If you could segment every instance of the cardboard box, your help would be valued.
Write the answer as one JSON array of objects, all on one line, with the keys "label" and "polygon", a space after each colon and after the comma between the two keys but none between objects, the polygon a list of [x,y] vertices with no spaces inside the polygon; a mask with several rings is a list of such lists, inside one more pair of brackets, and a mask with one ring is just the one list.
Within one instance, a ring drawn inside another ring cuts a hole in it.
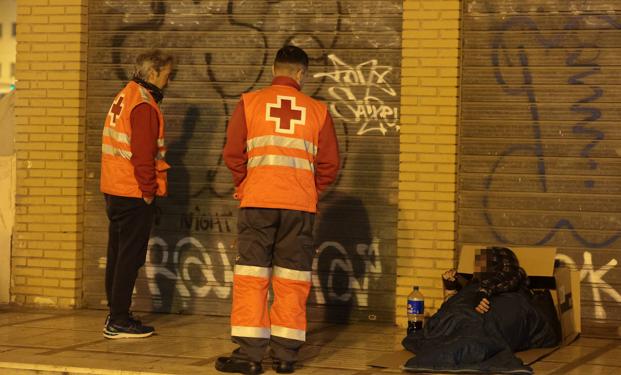
[{"label": "cardboard box", "polygon": [[[556,248],[550,247],[509,247],[516,255],[522,268],[524,269],[531,280],[533,289],[549,289],[553,297],[561,325],[562,339],[560,346],[551,348],[536,348],[514,354],[523,361],[525,365],[529,365],[550,354],[561,346],[568,345],[577,338],[581,331],[580,318],[580,277],[578,271],[571,271],[565,268],[554,268],[556,253]],[[368,365],[374,367],[399,369],[413,354],[405,349],[392,353],[385,354],[371,361]],[[488,245],[464,245],[459,255],[458,272],[464,274],[472,274],[474,270],[475,251]]]}]

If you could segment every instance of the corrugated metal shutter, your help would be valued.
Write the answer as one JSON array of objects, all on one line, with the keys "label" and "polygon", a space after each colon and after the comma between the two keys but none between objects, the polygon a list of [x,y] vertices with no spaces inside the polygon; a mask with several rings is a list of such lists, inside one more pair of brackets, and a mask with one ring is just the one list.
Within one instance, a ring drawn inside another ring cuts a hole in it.
[{"label": "corrugated metal shutter", "polygon": [[620,3],[612,1],[540,1],[530,0],[478,1],[468,0],[463,5],[462,82],[459,161],[458,243],[486,243],[516,245],[542,245],[558,247],[560,261],[582,273],[582,320],[584,332],[618,336],[621,319],[621,270],[617,265],[621,252],[621,151],[620,114],[621,86]]},{"label": "corrugated metal shutter", "polygon": [[318,254],[315,265],[314,286],[310,301],[310,318],[317,320],[375,319],[393,322],[394,314],[398,162],[398,120],[401,47],[402,1],[156,1],[128,2],[120,1],[91,1],[89,5],[87,200],[85,248],[85,302],[88,307],[105,307],[105,296],[103,283],[107,226],[102,197],[98,190],[102,125],[112,99],[125,83],[135,56],[151,46],[166,49],[177,56],[179,65],[162,106],[167,128],[168,161],[173,167],[169,175],[170,197],[162,199],[147,261],[136,285],[135,309],[171,312],[228,314],[235,249],[237,202],[232,199],[232,179],[221,159],[226,123],[242,92],[270,85],[273,55],[285,43],[293,43],[304,48],[312,59],[310,76],[303,91],[329,103],[338,133],[344,167],[334,188],[322,201],[317,226]]}]

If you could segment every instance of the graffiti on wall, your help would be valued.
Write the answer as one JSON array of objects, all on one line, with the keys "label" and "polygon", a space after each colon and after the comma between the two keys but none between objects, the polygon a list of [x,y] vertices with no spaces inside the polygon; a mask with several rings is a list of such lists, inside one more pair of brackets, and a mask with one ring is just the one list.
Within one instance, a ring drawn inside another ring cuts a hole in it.
[{"label": "graffiti on wall", "polygon": [[[180,240],[172,250],[162,237],[151,237],[147,257],[148,263],[145,268],[150,292],[152,296],[157,296],[153,302],[155,311],[171,311],[174,307],[180,311],[186,311],[191,308],[187,305],[197,298],[204,298],[211,294],[214,298],[225,299],[230,298],[232,290],[233,264],[223,242],[217,242],[217,252],[207,250],[200,241],[193,237],[186,237]],[[359,307],[368,307],[368,298],[369,280],[381,276],[381,263],[379,259],[379,240],[375,238],[372,244],[358,244],[356,250],[363,262],[366,272],[358,277],[354,271],[354,263],[341,243],[328,240],[319,246],[312,268],[312,284],[314,288],[314,302],[321,304],[334,300],[343,303],[353,302]],[[327,281],[322,280],[323,276],[319,275],[319,265],[326,262],[330,265],[326,268],[330,271],[325,275]],[[343,286],[338,278],[346,274],[347,284]],[[100,260],[100,268],[105,268],[105,257]],[[331,249],[338,251],[338,256],[329,255]],[[212,260],[216,253],[218,259]]]},{"label": "graffiti on wall", "polygon": [[[385,16],[355,17],[363,5],[356,1],[326,1],[320,8],[301,1],[153,1],[136,3],[110,1],[93,11],[107,16],[98,27],[104,32],[91,44],[90,53],[100,53],[111,63],[110,78],[124,83],[129,77],[132,59],[139,49],[149,47],[174,48],[179,54],[175,78],[168,87],[163,105],[167,126],[167,160],[173,167],[169,172],[170,196],[160,201],[153,236],[150,243],[142,288],[152,297],[154,309],[160,311],[196,311],[197,301],[203,298],[222,300],[230,298],[235,249],[237,203],[231,199],[233,190],[230,174],[222,161],[221,150],[225,142],[226,123],[241,94],[267,85],[271,76],[271,60],[276,49],[283,44],[294,44],[306,49],[311,61],[311,76],[307,80],[304,92],[330,105],[341,148],[343,169],[335,186],[323,197],[316,238],[317,256],[313,265],[313,290],[310,303],[368,307],[395,305],[377,300],[377,282],[391,276],[379,271],[394,268],[383,263],[390,250],[380,253],[380,243],[388,249],[396,248],[395,239],[384,239],[376,234],[389,231],[385,219],[368,211],[368,205],[381,205],[383,210],[393,210],[396,219],[396,204],[386,201],[384,186],[396,186],[391,182],[382,184],[385,168],[398,169],[398,158],[389,166],[382,155],[374,156],[373,168],[367,167],[367,156],[360,152],[371,141],[364,138],[374,135],[384,136],[387,150],[395,150],[398,143],[398,92],[400,52],[401,1],[384,0]],[[363,178],[371,180],[369,191],[359,192],[356,182]],[[286,16],[295,8],[303,17]],[[358,222],[357,227],[348,227],[349,222]],[[380,27],[384,34],[374,33]]]},{"label": "graffiti on wall", "polygon": [[[532,139],[532,144],[509,145],[500,155],[494,164],[485,182],[486,191],[490,192],[494,190],[494,180],[496,173],[506,167],[504,163],[508,157],[516,155],[522,156],[529,155],[536,157],[537,185],[540,193],[552,192],[548,176],[554,173],[547,164],[541,125],[542,107],[539,101],[535,78],[529,64],[529,53],[527,47],[523,45],[513,46],[503,39],[512,30],[529,30],[534,32],[536,44],[532,48],[552,49],[565,47],[567,51],[562,66],[578,68],[577,72],[568,75],[566,81],[570,85],[588,86],[587,96],[577,98],[565,109],[569,112],[575,114],[581,119],[571,124],[571,133],[584,139],[584,144],[576,156],[584,160],[584,168],[591,171],[598,170],[598,162],[590,157],[594,150],[606,136],[597,126],[597,121],[602,117],[602,109],[597,103],[604,95],[604,91],[598,82],[601,69],[598,60],[600,54],[595,47],[596,41],[576,41],[577,34],[563,34],[559,37],[549,37],[540,31],[538,25],[532,18],[525,16],[513,16],[504,21],[501,28],[503,32],[493,39],[491,58],[495,79],[506,95],[525,97],[529,104]],[[549,232],[532,241],[533,245],[547,244],[560,230],[568,230],[580,245],[595,248],[605,247],[613,243],[621,237],[621,230],[604,238],[591,239],[586,233],[591,227],[581,231],[570,218],[560,216],[551,223]],[[504,233],[501,225],[496,224],[495,211],[490,209],[490,197],[486,195],[482,204],[486,209],[485,218],[498,241],[505,243],[516,242],[508,233]],[[503,74],[503,67],[522,67],[522,82],[510,83]],[[577,29],[587,16],[571,16],[565,26],[565,30]],[[582,182],[582,187],[577,187],[586,194],[595,187],[595,181],[587,176]],[[615,29],[617,25],[607,16],[596,17]],[[594,196],[590,194],[584,205],[586,211]],[[571,42],[563,37],[571,35]],[[567,129],[559,128],[560,135]]]},{"label": "graffiti on wall", "polygon": [[[148,281],[148,287],[153,299],[154,311],[186,311],[191,310],[190,304],[194,299],[207,297],[211,294],[214,298],[225,299],[232,297],[233,264],[223,242],[217,242],[217,251],[210,251],[195,237],[184,237],[172,249],[162,237],[152,237],[149,241],[145,271]],[[363,263],[365,272],[361,275],[355,272],[357,260],[350,258],[346,249],[340,242],[326,241],[319,246],[312,267],[312,284],[314,288],[314,294],[311,300],[322,305],[329,301],[338,301],[342,303],[352,303],[361,307],[368,307],[368,292],[370,279],[380,277],[382,269],[380,258],[379,239],[375,238],[371,244],[357,244],[356,251]],[[320,276],[319,264],[329,264],[326,268],[329,272]],[[107,259],[103,256],[99,261],[99,269],[105,269]],[[329,254],[336,250],[337,255]],[[345,276],[345,283],[340,279]],[[213,261],[212,256],[218,257]]]},{"label": "graffiti on wall", "polygon": [[376,131],[384,135],[391,129],[399,132],[398,117],[398,106],[386,105],[380,97],[374,95],[376,90],[378,94],[394,97],[398,94],[390,85],[390,73],[394,69],[390,66],[381,66],[376,59],[370,60],[351,67],[332,53],[328,57],[334,66],[334,72],[316,73],[315,78],[327,77],[334,81],[335,86],[331,86],[328,90],[333,100],[330,104],[331,113],[346,122],[350,122],[359,125],[358,135]]},{"label": "graffiti on wall", "polygon": [[556,258],[569,268],[579,270],[580,274],[580,282],[584,281],[588,283],[592,290],[593,299],[595,303],[595,317],[599,319],[606,319],[608,315],[605,309],[602,305],[602,294],[606,294],[617,303],[621,303],[621,294],[608,283],[603,278],[605,274],[617,266],[618,262],[615,258],[610,259],[606,264],[597,269],[592,260],[592,253],[586,250],[583,254],[583,263],[581,267],[577,265],[573,258],[565,254],[557,254]]},{"label": "graffiti on wall", "polygon": [[[465,200],[460,208],[465,224],[460,229],[469,243],[478,235],[466,225],[482,225],[489,229],[485,240],[507,244],[556,246],[561,253],[557,258],[566,266],[580,271],[582,294],[587,317],[602,321],[613,319],[613,312],[620,301],[618,257],[613,254],[619,249],[620,230],[618,168],[618,111],[614,103],[618,102],[616,71],[619,49],[606,37],[617,33],[621,26],[614,9],[584,9],[586,3],[577,1],[540,3],[509,1],[500,2],[469,2],[466,7],[464,68],[472,73],[463,88],[469,97],[461,103],[467,118],[466,156],[462,157],[463,181],[477,187],[465,191],[476,203]],[[486,162],[477,165],[472,155],[480,156]],[[482,180],[474,171],[484,173]],[[480,53],[487,47],[489,54]]]},{"label": "graffiti on wall", "polygon": [[[313,276],[312,280],[315,292],[315,299],[317,303],[324,304],[328,300],[337,300],[341,302],[347,303],[355,299],[357,306],[365,307],[368,306],[368,299],[369,279],[373,277],[378,278],[382,272],[382,267],[379,257],[380,253],[379,246],[379,241],[376,237],[371,244],[357,244],[356,251],[364,263],[364,272],[359,279],[356,275],[352,261],[349,257],[346,249],[339,242],[331,241],[324,242],[317,250],[317,255],[313,262]],[[339,255],[329,257],[329,264],[327,277],[327,281],[323,282],[318,274],[318,267],[324,255],[324,250],[326,254],[331,250],[334,251]],[[337,280],[339,274],[346,275],[346,280],[344,283]],[[339,289],[339,285],[345,286]]]},{"label": "graffiti on wall", "polygon": [[[156,310],[163,310],[162,302],[167,300],[165,290],[159,286],[166,284],[174,283],[174,291],[182,297],[187,297],[181,300],[181,309],[185,311],[192,298],[203,298],[212,293],[218,298],[229,298],[231,291],[229,285],[232,281],[233,277],[232,269],[223,242],[218,242],[217,247],[220,263],[223,267],[223,276],[221,281],[217,279],[214,272],[214,266],[210,255],[200,241],[192,237],[185,237],[178,242],[173,250],[168,248],[168,244],[160,237],[152,237],[149,242],[149,261],[150,267],[146,268],[149,281],[149,288],[152,295],[160,297],[156,305]],[[158,251],[153,251],[155,247],[159,247]],[[162,255],[157,259],[158,252]]]}]

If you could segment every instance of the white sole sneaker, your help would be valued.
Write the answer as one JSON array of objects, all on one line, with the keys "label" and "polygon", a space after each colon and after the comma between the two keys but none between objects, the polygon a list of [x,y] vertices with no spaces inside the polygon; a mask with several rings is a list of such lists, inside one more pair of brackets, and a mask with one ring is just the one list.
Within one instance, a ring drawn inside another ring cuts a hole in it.
[{"label": "white sole sneaker", "polygon": [[115,331],[108,330],[106,326],[103,331],[103,337],[109,339],[138,338],[145,338],[153,335],[154,331],[147,332],[143,333],[135,333]]}]

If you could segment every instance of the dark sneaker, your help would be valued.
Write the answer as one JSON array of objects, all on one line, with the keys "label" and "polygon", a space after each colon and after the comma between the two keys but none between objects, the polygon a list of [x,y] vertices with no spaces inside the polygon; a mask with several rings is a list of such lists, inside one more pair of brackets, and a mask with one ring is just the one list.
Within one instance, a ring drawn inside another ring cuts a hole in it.
[{"label": "dark sneaker", "polygon": [[[129,314],[129,321],[134,323],[137,325],[142,325],[142,324],[141,320],[134,318],[136,317],[132,314],[134,313],[130,311]],[[105,333],[106,328],[110,322],[111,315],[109,314],[108,314],[105,321],[103,329]]]},{"label": "dark sneaker", "polygon": [[137,319],[133,314],[134,313],[130,311],[129,314],[129,319],[132,323],[133,322],[138,325],[142,325],[142,324],[141,320]]},{"label": "dark sneaker", "polygon": [[133,321],[128,321],[127,323],[121,324],[110,322],[105,327],[103,334],[104,337],[109,339],[132,338],[145,338],[151,336],[154,332],[154,328],[152,327],[139,324]]},{"label": "dark sneaker", "polygon": [[254,362],[246,360],[229,357],[219,357],[215,363],[215,368],[219,371],[229,373],[238,373],[248,375],[255,375],[262,374],[263,370],[261,362]]}]

